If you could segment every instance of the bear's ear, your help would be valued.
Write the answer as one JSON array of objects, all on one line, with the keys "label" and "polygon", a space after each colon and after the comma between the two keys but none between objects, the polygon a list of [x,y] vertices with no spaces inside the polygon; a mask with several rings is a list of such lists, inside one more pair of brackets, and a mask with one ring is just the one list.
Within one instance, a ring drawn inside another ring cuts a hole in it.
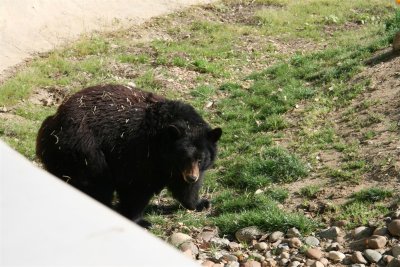
[{"label": "bear's ear", "polygon": [[179,139],[182,135],[182,133],[180,129],[175,125],[172,125],[172,124],[167,127],[167,131],[168,137],[174,140],[175,140]]},{"label": "bear's ear", "polygon": [[207,138],[211,141],[215,143],[219,140],[222,134],[222,129],[220,128],[216,128],[211,130],[207,133]]}]

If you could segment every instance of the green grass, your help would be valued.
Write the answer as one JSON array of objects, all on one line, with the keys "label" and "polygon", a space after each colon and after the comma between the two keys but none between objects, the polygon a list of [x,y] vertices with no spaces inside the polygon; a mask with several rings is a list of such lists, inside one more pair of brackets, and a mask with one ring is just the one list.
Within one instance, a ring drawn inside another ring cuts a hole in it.
[{"label": "green grass", "polygon": [[[208,172],[203,192],[213,197],[213,209],[211,214],[188,212],[182,209],[175,210],[168,216],[158,209],[150,210],[147,216],[155,225],[154,234],[163,235],[178,222],[190,228],[207,224],[219,226],[222,234],[232,234],[241,227],[256,225],[267,231],[278,230],[283,231],[293,226],[306,233],[314,231],[319,225],[318,219],[312,220],[299,213],[280,209],[278,203],[285,203],[289,193],[280,186],[307,177],[317,163],[314,157],[322,150],[334,150],[342,155],[339,165],[322,171],[336,182],[357,182],[368,169],[368,163],[359,155],[359,144],[346,142],[329,119],[331,112],[348,106],[351,101],[368,88],[370,81],[348,82],[365,67],[364,62],[380,49],[388,46],[396,30],[400,29],[399,11],[394,15],[393,5],[379,0],[336,1],[318,0],[296,1],[276,0],[238,1],[222,1],[207,8],[197,8],[151,21],[160,32],[168,37],[139,43],[131,38],[132,33],[124,31],[109,35],[87,36],[67,48],[50,52],[47,57],[35,59],[23,70],[0,85],[0,106],[11,107],[16,120],[0,120],[0,137],[30,159],[35,159],[34,146],[37,131],[43,119],[57,108],[31,104],[29,99],[34,90],[55,86],[74,92],[84,87],[100,83],[136,83],[139,87],[189,102],[214,126],[222,127],[224,132],[220,144],[219,158],[214,169]],[[343,208],[343,217],[351,218],[353,212],[361,217],[360,223],[384,210],[379,207],[368,211],[368,204],[357,201]],[[364,122],[359,121],[360,128],[382,122],[380,115],[371,113]],[[307,198],[315,197],[320,188],[316,185],[301,189],[300,193]],[[300,104],[304,106],[295,129],[289,117]],[[230,19],[237,4],[243,4],[243,16]],[[355,120],[357,109],[347,114],[349,120]],[[307,43],[309,48],[296,47],[296,43]],[[365,102],[361,108],[365,109],[374,104]],[[372,134],[366,131],[365,139],[372,138]],[[262,193],[254,194],[260,188]]]},{"label": "green grass", "polygon": [[371,203],[385,200],[386,198],[394,196],[393,195],[393,190],[389,190],[384,188],[367,188],[369,189],[364,189],[358,192],[354,193],[351,197],[353,201],[358,202],[364,202]]},{"label": "green grass", "polygon": [[321,190],[321,186],[317,185],[308,185],[310,186],[306,186],[302,188],[301,187],[300,194],[303,196],[309,199],[315,198],[320,190]]}]

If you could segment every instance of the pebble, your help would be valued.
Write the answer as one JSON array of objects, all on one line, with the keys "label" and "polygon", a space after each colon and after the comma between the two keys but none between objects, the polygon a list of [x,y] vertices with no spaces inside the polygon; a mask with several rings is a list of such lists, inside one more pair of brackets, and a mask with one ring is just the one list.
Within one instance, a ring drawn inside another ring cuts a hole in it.
[{"label": "pebble", "polygon": [[364,226],[360,226],[352,230],[352,233],[353,239],[357,240],[369,237],[373,234],[373,229],[369,227]]},{"label": "pebble", "polygon": [[292,227],[294,228],[287,229],[289,230],[287,231],[286,236],[290,238],[293,237],[301,237],[301,235],[300,231],[296,228]]},{"label": "pebble", "polygon": [[239,262],[235,261],[231,261],[231,262],[226,263],[224,267],[240,267],[240,266]]},{"label": "pebble", "polygon": [[318,261],[316,261],[310,266],[313,267],[325,267],[325,266],[322,262]]},{"label": "pebble", "polygon": [[246,267],[261,267],[261,263],[257,261],[251,260],[250,260],[246,262],[241,266]]},{"label": "pebble", "polygon": [[269,234],[269,241],[273,243],[283,238],[284,237],[284,233],[279,231],[277,231],[273,232],[270,236]]},{"label": "pebble", "polygon": [[287,252],[283,252],[280,254],[280,258],[285,259],[289,259],[290,258],[290,254]]},{"label": "pebble", "polygon": [[271,258],[268,258],[264,260],[262,266],[265,267],[276,267],[277,265],[277,263],[275,259]]},{"label": "pebble", "polygon": [[265,257],[258,253],[254,252],[249,254],[251,255],[250,256],[256,260],[261,261],[265,260]]},{"label": "pebble", "polygon": [[366,259],[364,257],[360,251],[355,251],[352,255],[351,259],[353,263],[367,264],[368,263]]},{"label": "pebble", "polygon": [[300,248],[302,245],[302,243],[300,239],[296,237],[294,237],[290,239],[289,242],[289,247],[294,248]]},{"label": "pebble", "polygon": [[341,262],[346,256],[342,252],[336,251],[330,251],[328,255],[328,258],[333,261],[336,262]]},{"label": "pebble", "polygon": [[208,267],[212,267],[215,263],[209,260],[205,260],[201,265],[201,266]]},{"label": "pebble", "polygon": [[185,242],[179,246],[179,249],[184,252],[188,250],[195,256],[199,254],[199,250],[197,246],[191,241],[187,241]]},{"label": "pebble", "polygon": [[319,261],[325,265],[323,266],[328,266],[329,262],[329,260],[325,258],[321,258]]},{"label": "pebble", "polygon": [[172,245],[176,247],[179,247],[184,243],[188,241],[191,241],[192,239],[189,235],[182,233],[176,232],[178,233],[174,233],[168,238],[168,242]]},{"label": "pebble", "polygon": [[291,261],[293,262],[289,263],[288,267],[298,267],[301,263],[298,261]]},{"label": "pebble", "polygon": [[337,242],[332,242],[334,243],[331,243],[327,249],[327,251],[338,251],[344,248]]},{"label": "pebble", "polygon": [[362,264],[358,263],[356,264],[352,264],[351,267],[365,267],[365,264]]},{"label": "pebble", "polygon": [[367,244],[368,248],[377,249],[384,248],[387,242],[387,240],[385,236],[374,235],[367,239]]},{"label": "pebble", "polygon": [[319,245],[320,243],[320,242],[316,237],[310,236],[308,238],[307,236],[304,240],[304,243],[309,246],[313,246],[314,247]]},{"label": "pebble", "polygon": [[224,238],[212,237],[214,238],[211,238],[209,242],[211,242],[209,243],[215,247],[225,248],[229,247],[230,241],[228,239]]},{"label": "pebble", "polygon": [[217,237],[218,235],[218,230],[215,228],[206,228],[202,230],[202,231],[198,236],[198,238],[206,242],[209,242],[213,237]]},{"label": "pebble", "polygon": [[269,247],[267,243],[265,242],[262,242],[255,244],[254,247],[256,249],[259,251],[264,251],[268,249]]},{"label": "pebble", "polygon": [[230,242],[228,245],[229,250],[232,251],[236,251],[240,249],[241,247],[241,245],[235,242]]},{"label": "pebble", "polygon": [[388,234],[388,230],[387,227],[382,227],[380,228],[376,228],[373,233],[373,235],[375,235],[384,236]]},{"label": "pebble", "polygon": [[393,256],[394,257],[396,258],[400,256],[400,244],[396,244],[398,245],[394,245],[392,248],[391,252]]},{"label": "pebble", "polygon": [[389,231],[391,235],[396,236],[400,236],[400,219],[398,219],[391,221],[388,225],[388,231]]},{"label": "pebble", "polygon": [[375,263],[379,262],[382,257],[381,253],[378,252],[374,250],[370,249],[366,249],[364,252],[364,255],[367,260],[373,263]]},{"label": "pebble", "polygon": [[332,240],[336,238],[340,233],[340,228],[336,226],[334,226],[330,228],[322,231],[319,234],[319,235],[321,238],[332,239]]},{"label": "pebble", "polygon": [[306,253],[305,253],[307,257],[313,259],[317,259],[317,260],[321,258],[322,256],[322,252],[317,248],[311,248],[307,249]]},{"label": "pebble", "polygon": [[253,240],[263,235],[263,232],[256,226],[248,226],[250,227],[243,228],[237,231],[235,234],[236,239],[240,242],[250,243]]}]

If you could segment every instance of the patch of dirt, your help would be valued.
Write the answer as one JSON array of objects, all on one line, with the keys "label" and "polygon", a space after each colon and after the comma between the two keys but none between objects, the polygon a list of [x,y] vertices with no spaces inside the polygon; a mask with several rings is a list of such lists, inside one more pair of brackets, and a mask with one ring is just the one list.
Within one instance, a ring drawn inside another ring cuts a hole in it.
[{"label": "patch of dirt", "polygon": [[70,90],[65,88],[57,87],[47,87],[43,88],[39,88],[34,91],[33,92],[29,98],[28,101],[29,102],[36,105],[49,106],[59,105],[70,92]]}]

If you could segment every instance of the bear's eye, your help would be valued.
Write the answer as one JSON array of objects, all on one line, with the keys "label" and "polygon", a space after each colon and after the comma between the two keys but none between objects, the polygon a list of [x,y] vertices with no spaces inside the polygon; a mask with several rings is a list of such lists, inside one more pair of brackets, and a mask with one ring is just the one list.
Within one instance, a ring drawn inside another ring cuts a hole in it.
[{"label": "bear's eye", "polygon": [[201,165],[202,161],[200,160],[198,160],[197,163],[199,166]]}]

